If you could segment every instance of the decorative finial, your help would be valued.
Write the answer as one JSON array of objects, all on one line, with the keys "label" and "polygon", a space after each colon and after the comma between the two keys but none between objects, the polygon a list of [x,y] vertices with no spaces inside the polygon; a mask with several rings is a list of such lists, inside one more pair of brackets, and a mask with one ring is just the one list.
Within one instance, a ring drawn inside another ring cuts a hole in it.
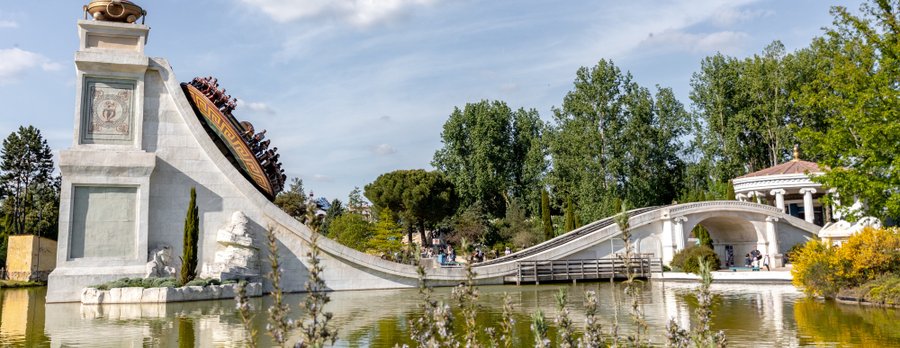
[{"label": "decorative finial", "polygon": [[146,16],[147,12],[137,5],[127,0],[92,0],[89,4],[82,7],[86,14],[89,13],[95,20],[102,21],[133,23],[138,19]]},{"label": "decorative finial", "polygon": [[797,144],[795,144],[793,148],[793,161],[799,161],[800,159],[799,155],[800,155],[799,149],[799,145]]}]

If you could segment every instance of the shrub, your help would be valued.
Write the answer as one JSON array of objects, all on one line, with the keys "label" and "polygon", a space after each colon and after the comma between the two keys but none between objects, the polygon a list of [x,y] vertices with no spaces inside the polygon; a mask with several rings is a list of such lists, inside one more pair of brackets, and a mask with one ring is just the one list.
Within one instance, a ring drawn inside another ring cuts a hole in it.
[{"label": "shrub", "polygon": [[795,286],[801,287],[806,294],[810,296],[820,296],[828,298],[833,298],[839,288],[839,281],[836,276],[836,257],[835,248],[830,248],[824,242],[816,240],[811,240],[793,254],[792,281]]},{"label": "shrub", "polygon": [[691,246],[680,251],[673,256],[673,259],[670,265],[673,269],[688,273],[700,274],[699,260],[702,259],[709,269],[715,270],[719,268],[720,261],[715,251],[705,246]]}]

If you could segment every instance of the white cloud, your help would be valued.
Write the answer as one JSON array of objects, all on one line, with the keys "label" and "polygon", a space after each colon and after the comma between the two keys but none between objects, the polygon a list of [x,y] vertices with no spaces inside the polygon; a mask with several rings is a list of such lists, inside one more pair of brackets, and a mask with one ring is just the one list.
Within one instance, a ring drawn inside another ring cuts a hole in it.
[{"label": "white cloud", "polygon": [[651,33],[649,37],[642,42],[640,46],[656,48],[682,50],[694,53],[701,53],[716,52],[731,53],[739,49],[749,37],[748,33],[731,31],[724,31],[709,33],[694,34],[676,30],[671,30],[656,34]]},{"label": "white cloud", "polygon": [[397,152],[396,148],[388,144],[381,144],[374,147],[373,152],[377,155],[382,156],[386,156],[394,154]]},{"label": "white cloud", "polygon": [[11,48],[7,49],[0,49],[0,84],[8,83],[13,81],[21,74],[30,69],[39,68],[45,71],[55,71],[61,69],[61,65],[52,61],[46,57],[40,54],[16,48]]},{"label": "white cloud", "polygon": [[328,18],[340,20],[360,27],[364,27],[392,20],[406,13],[413,7],[430,4],[434,0],[284,0],[280,1],[262,0],[239,0],[246,5],[257,8],[276,21],[284,23],[307,18]]},{"label": "white cloud", "polygon": [[712,16],[712,23],[720,27],[726,27],[741,23],[750,21],[757,18],[767,17],[772,15],[776,12],[766,9],[741,9],[737,8],[723,7]]},{"label": "white cloud", "polygon": [[252,112],[268,114],[275,114],[275,109],[265,103],[261,102],[249,102],[244,100],[238,99],[238,108],[244,108]]},{"label": "white cloud", "polygon": [[10,20],[0,20],[0,29],[14,28],[18,28],[18,23],[14,21]]},{"label": "white cloud", "polygon": [[315,174],[312,176],[312,180],[314,181],[321,182],[332,182],[333,180],[333,178],[329,176],[321,174]]}]

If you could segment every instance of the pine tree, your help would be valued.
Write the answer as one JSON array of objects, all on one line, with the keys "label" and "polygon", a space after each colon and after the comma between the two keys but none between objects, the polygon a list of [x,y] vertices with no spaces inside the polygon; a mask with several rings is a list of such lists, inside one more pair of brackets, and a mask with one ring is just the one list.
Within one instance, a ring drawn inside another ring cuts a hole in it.
[{"label": "pine tree", "polygon": [[182,285],[186,284],[196,277],[196,271],[198,260],[197,253],[199,234],[199,219],[198,208],[196,202],[196,189],[192,186],[190,194],[190,200],[185,220],[184,229],[182,266],[180,274],[180,280]]},{"label": "pine tree", "polygon": [[549,240],[549,239],[553,238],[553,226],[551,216],[549,200],[549,194],[546,189],[541,189],[541,209],[543,229],[545,239]]}]

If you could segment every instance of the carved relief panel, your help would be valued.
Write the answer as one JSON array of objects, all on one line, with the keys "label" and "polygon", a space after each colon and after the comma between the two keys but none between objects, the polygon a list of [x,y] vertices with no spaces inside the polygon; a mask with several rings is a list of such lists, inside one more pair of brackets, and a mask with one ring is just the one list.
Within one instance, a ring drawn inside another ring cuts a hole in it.
[{"label": "carved relief panel", "polygon": [[135,81],[88,78],[85,82],[85,89],[83,95],[81,125],[81,144],[131,144],[133,140],[134,126]]}]

